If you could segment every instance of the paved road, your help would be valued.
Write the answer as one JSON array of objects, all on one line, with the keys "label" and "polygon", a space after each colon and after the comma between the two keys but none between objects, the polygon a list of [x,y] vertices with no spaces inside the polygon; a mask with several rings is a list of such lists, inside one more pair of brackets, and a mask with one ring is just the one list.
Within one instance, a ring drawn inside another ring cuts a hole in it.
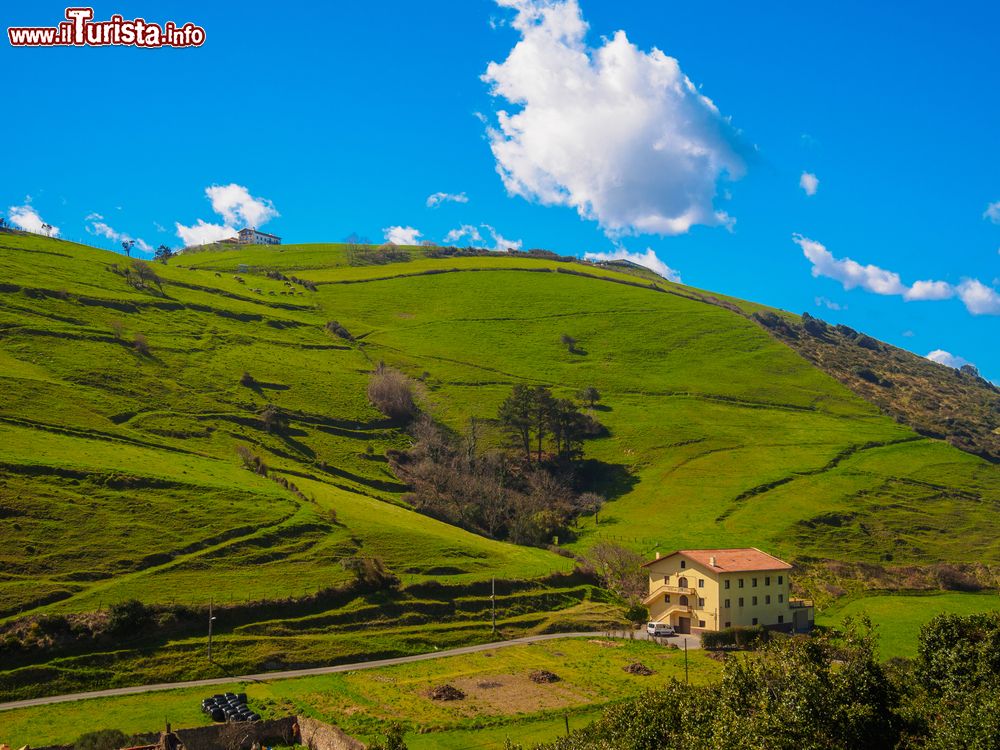
[{"label": "paved road", "polygon": [[[476,645],[407,656],[322,667],[188,681],[134,686],[29,699],[4,703],[0,703],[0,711],[96,698],[130,695],[184,688],[226,685],[242,682],[264,682],[292,678],[369,669],[492,650],[510,646],[528,644],[569,637],[606,637],[629,638],[628,631],[584,632],[558,633],[530,636],[504,641]],[[688,649],[700,648],[700,639],[696,636],[680,636],[658,640],[684,648],[684,640],[688,641]],[[633,631],[632,637],[639,640],[653,640],[643,631]]]}]

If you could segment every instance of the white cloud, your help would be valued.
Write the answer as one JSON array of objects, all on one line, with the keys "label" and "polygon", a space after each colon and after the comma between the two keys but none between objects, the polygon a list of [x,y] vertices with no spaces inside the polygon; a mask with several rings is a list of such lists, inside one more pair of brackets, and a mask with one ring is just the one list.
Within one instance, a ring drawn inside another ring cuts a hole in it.
[{"label": "white cloud", "polygon": [[427,197],[426,203],[427,207],[432,208],[436,208],[445,202],[452,202],[466,204],[469,200],[465,192],[455,194],[451,194],[444,192],[437,192]]},{"label": "white cloud", "polygon": [[626,260],[645,267],[653,271],[668,280],[678,283],[682,281],[679,272],[669,266],[661,260],[651,248],[647,248],[645,253],[633,253],[621,247],[610,252],[604,253],[587,252],[583,259],[593,261]]},{"label": "white cloud", "polygon": [[965,279],[956,288],[957,294],[972,315],[1000,315],[1000,293],[976,279]]},{"label": "white cloud", "polygon": [[246,187],[232,183],[224,186],[214,184],[205,189],[205,193],[211,203],[213,211],[221,216],[225,222],[223,225],[210,223],[199,218],[195,225],[188,226],[175,221],[176,232],[186,247],[209,244],[236,236],[239,224],[257,228],[273,218],[280,216],[270,199],[252,197]]},{"label": "white cloud", "polygon": [[153,224],[155,228],[158,232],[164,232],[166,231],[165,227],[158,222],[154,221]]},{"label": "white cloud", "polygon": [[1000,224],[1000,201],[996,201],[988,205],[982,217],[989,220],[995,224]]},{"label": "white cloud", "polygon": [[820,181],[814,173],[803,171],[800,177],[799,185],[808,196],[813,196],[816,194]]},{"label": "white cloud", "polygon": [[505,237],[492,226],[488,224],[472,225],[464,224],[459,227],[451,230],[445,235],[443,242],[447,244],[455,244],[465,240],[474,245],[481,246],[485,245],[484,236],[488,235],[492,239],[493,245],[490,249],[500,252],[510,249],[519,250],[523,247],[523,240],[513,240]]},{"label": "white cloud", "polygon": [[814,301],[816,306],[825,307],[828,309],[835,311],[839,311],[847,309],[846,306],[842,305],[841,304],[822,296],[817,296]]},{"label": "white cloud", "polygon": [[872,265],[863,266],[850,258],[837,259],[822,244],[795,233],[792,238],[801,248],[805,256],[813,264],[812,273],[814,277],[824,276],[839,281],[846,290],[860,287],[872,292],[883,295],[903,295],[907,289],[902,283],[898,274]]},{"label": "white cloud", "polygon": [[520,250],[523,245],[522,240],[515,240],[509,239],[500,234],[495,228],[487,224],[481,225],[490,235],[494,243],[493,250],[502,252],[510,249],[515,250]]},{"label": "white cloud", "polygon": [[955,295],[955,291],[951,284],[943,281],[927,280],[913,282],[915,283],[904,292],[904,299],[911,301],[941,300],[950,298]]},{"label": "white cloud", "polygon": [[259,227],[271,219],[280,215],[270,200],[251,196],[246,187],[232,183],[225,186],[213,185],[205,189],[205,193],[211,202],[213,211],[221,215],[227,225],[235,225],[239,223],[252,227]]},{"label": "white cloud", "polygon": [[419,245],[422,234],[419,230],[409,226],[405,227],[401,226],[391,226],[383,229],[385,240],[396,245]]},{"label": "white cloud", "polygon": [[820,243],[795,233],[792,240],[799,245],[807,259],[812,263],[812,276],[817,277],[823,276],[839,281],[846,290],[859,287],[881,295],[898,295],[909,301],[945,300],[957,295],[972,315],[1000,315],[1000,292],[974,278],[966,279],[956,286],[944,281],[928,280],[917,281],[911,286],[904,285],[898,274],[873,265],[864,266],[849,258],[838,259]]},{"label": "white cloud", "polygon": [[443,241],[447,244],[453,244],[461,241],[464,237],[468,237],[469,241],[473,243],[482,242],[482,237],[476,226],[464,224],[459,227],[451,230],[446,234]]},{"label": "white cloud", "polygon": [[47,225],[51,228],[46,229],[43,227],[47,224],[33,207],[29,205],[31,201],[30,196],[27,196],[25,205],[9,207],[8,216],[10,223],[26,231],[43,234],[47,234],[54,237],[59,235],[60,230],[58,226]]},{"label": "white cloud", "polygon": [[[133,237],[129,234],[117,231],[106,223],[102,221],[92,221],[91,225],[86,227],[86,231],[91,234],[105,237],[116,242],[121,242],[134,241],[136,247],[145,252],[152,252],[153,248],[141,238]],[[99,214],[93,213],[88,217],[96,217],[103,218]]]},{"label": "white cloud", "polygon": [[176,233],[181,239],[185,247],[189,247],[210,244],[234,237],[237,231],[234,227],[218,225],[206,222],[199,218],[194,226],[186,226],[175,221]]},{"label": "white cloud", "polygon": [[104,219],[104,216],[96,212],[91,212],[85,217],[85,221],[102,220]]},{"label": "white cloud", "polygon": [[914,337],[915,335],[913,331],[911,330],[907,330],[902,333],[903,337],[910,338]]},{"label": "white cloud", "polygon": [[499,5],[516,10],[511,25],[522,37],[502,63],[491,62],[483,78],[495,96],[506,100],[519,111],[497,113],[497,127],[487,129],[498,170],[509,193],[547,205],[571,206],[584,218],[596,220],[609,236],[644,233],[672,235],[686,233],[694,224],[731,226],[733,219],[713,206],[718,179],[740,177],[745,166],[735,146],[736,136],[731,124],[683,73],[677,60],[656,49],[643,53],[620,30],[594,50],[584,45],[587,28],[576,0],[497,0]]},{"label": "white cloud", "polygon": [[964,365],[969,364],[968,360],[941,349],[937,349],[927,354],[926,358],[932,361],[957,369]]}]

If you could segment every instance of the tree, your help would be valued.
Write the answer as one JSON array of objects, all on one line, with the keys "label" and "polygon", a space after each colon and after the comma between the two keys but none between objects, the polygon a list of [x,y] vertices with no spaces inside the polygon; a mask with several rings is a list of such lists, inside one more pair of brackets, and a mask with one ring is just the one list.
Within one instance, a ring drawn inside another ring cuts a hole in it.
[{"label": "tree", "polygon": [[132,285],[142,288],[154,283],[162,292],[162,280],[148,263],[139,259],[135,259],[132,263],[132,272],[130,276],[138,280]]},{"label": "tree", "polygon": [[53,229],[52,225],[44,222],[41,226],[42,231],[46,236],[50,236]]},{"label": "tree", "polygon": [[126,255],[130,257],[131,250],[135,244],[135,240],[128,239],[121,242],[121,245]]},{"label": "tree", "polygon": [[109,326],[115,338],[116,339],[120,340],[124,334],[125,322],[118,318],[114,318],[109,322]]},{"label": "tree", "polygon": [[566,346],[568,351],[571,353],[576,353],[576,348],[577,340],[573,337],[566,333],[561,334],[561,343]]},{"label": "tree", "polygon": [[411,421],[419,412],[414,399],[410,380],[403,373],[388,367],[384,363],[380,363],[369,379],[367,394],[370,402],[386,416],[395,421],[403,423]]},{"label": "tree", "polygon": [[271,404],[263,409],[260,415],[261,424],[267,432],[274,434],[281,434],[287,431],[289,423],[287,418],[278,406]]},{"label": "tree", "polygon": [[499,407],[498,418],[502,428],[523,448],[525,458],[530,464],[531,456],[531,430],[533,422],[531,412],[533,398],[532,391],[530,387],[519,384],[513,387],[512,392]]},{"label": "tree", "polygon": [[548,426],[555,442],[556,455],[562,460],[571,460],[579,456],[582,452],[583,440],[590,428],[590,421],[587,416],[581,413],[573,402],[567,399],[553,400],[549,408]]},{"label": "tree", "polygon": [[587,404],[592,409],[595,405],[601,398],[599,391],[594,386],[590,386],[577,392],[577,399],[582,402]]},{"label": "tree", "polygon": [[155,258],[165,265],[169,259],[173,256],[173,252],[170,247],[162,244],[155,250]]},{"label": "tree", "polygon": [[603,507],[606,501],[602,495],[591,492],[584,492],[576,498],[575,503],[580,512],[585,513],[593,513],[595,522],[595,525],[599,525],[599,514]]},{"label": "tree", "polygon": [[624,547],[606,542],[600,542],[591,549],[588,560],[605,587],[616,593],[630,603],[639,602],[648,589],[648,578],[641,566],[644,561],[641,555]]},{"label": "tree", "polygon": [[535,436],[537,449],[536,460],[540,462],[542,457],[543,442],[549,431],[556,408],[556,402],[549,389],[543,386],[537,386],[529,390],[531,397],[529,411]]}]

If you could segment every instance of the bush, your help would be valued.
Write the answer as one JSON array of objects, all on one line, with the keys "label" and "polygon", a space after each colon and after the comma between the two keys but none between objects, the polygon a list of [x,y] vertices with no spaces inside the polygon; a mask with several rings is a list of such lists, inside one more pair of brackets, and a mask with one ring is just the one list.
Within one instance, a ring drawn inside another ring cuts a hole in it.
[{"label": "bush", "polygon": [[134,335],[133,343],[133,347],[137,353],[144,355],[148,355],[150,350],[147,337],[143,333],[138,333]]},{"label": "bush", "polygon": [[260,418],[262,425],[267,432],[277,434],[281,434],[288,430],[288,419],[280,409],[273,404],[265,407],[261,413]]},{"label": "bush", "polygon": [[240,384],[245,387],[253,387],[257,384],[254,378],[249,372],[244,372],[240,379]]},{"label": "bush", "polygon": [[756,649],[763,645],[769,639],[769,631],[762,626],[757,626],[728,628],[718,631],[707,631],[702,634],[702,647],[709,650],[716,650],[728,648],[738,648],[752,650]]},{"label": "bush", "polygon": [[73,744],[74,750],[116,750],[130,745],[130,738],[118,729],[105,729],[82,734]]},{"label": "bush", "polygon": [[341,324],[335,320],[330,320],[325,325],[325,330],[330,333],[348,341],[353,341],[354,339],[353,335]]},{"label": "bush", "polygon": [[140,601],[133,599],[120,603],[112,604],[109,609],[108,630],[112,635],[121,636],[133,635],[149,624],[152,618],[152,611]]},{"label": "bush", "polygon": [[418,414],[418,409],[415,403],[410,380],[403,373],[387,367],[381,362],[370,378],[367,390],[367,394],[370,401],[376,408],[386,416],[395,421],[405,423],[410,421]]}]

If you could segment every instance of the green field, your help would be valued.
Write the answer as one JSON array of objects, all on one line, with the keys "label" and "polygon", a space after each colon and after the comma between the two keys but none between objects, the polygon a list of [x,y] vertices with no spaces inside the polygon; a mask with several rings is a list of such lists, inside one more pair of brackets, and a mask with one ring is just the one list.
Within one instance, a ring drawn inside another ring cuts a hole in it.
[{"label": "green field", "polygon": [[[787,558],[906,565],[975,562],[996,565],[999,467],[899,425],[793,352],[744,315],[760,308],[640,274],[522,256],[434,258],[411,248],[409,262],[354,266],[341,244],[196,252],[151,265],[162,282],[135,289],[122,273],[131,262],[121,255],[56,240],[2,233],[0,251],[0,624],[36,615],[93,612],[133,597],[154,604],[221,605],[219,667],[232,673],[417,651],[488,639],[486,581],[501,580],[503,626],[512,634],[613,621],[622,612],[607,596],[569,575],[575,562],[550,551],[493,541],[411,511],[384,455],[409,439],[367,402],[368,373],[382,360],[418,379],[420,407],[459,432],[475,417],[489,419],[515,383],[544,384],[561,397],[594,385],[603,396],[597,415],[609,434],[586,443],[586,457],[601,463],[609,502],[599,520],[584,517],[565,546],[581,555],[600,539],[618,542],[646,554],[689,546],[757,546]],[[0,653],[0,698],[163,679],[209,676],[200,628],[167,632],[158,642],[98,643],[57,655]],[[357,555],[377,555],[401,582],[401,592],[351,601],[254,607],[265,600],[293,602],[351,579],[342,562]],[[258,416],[267,405],[279,406],[291,421],[285,435],[264,431]],[[241,469],[235,447],[246,445],[265,459],[272,479]],[[266,276],[270,270],[316,283],[316,289]],[[324,330],[335,319],[355,336],[350,342]],[[564,332],[580,342],[574,354],[559,342]],[[299,487],[298,496],[271,480],[279,475]],[[137,333],[148,341],[148,354],[133,347]],[[244,371],[255,379],[253,388],[239,384]],[[379,635],[370,641],[358,635],[373,626]]]},{"label": "green field", "polygon": [[817,617],[817,625],[836,625],[846,617],[856,617],[866,613],[878,627],[880,654],[884,659],[916,656],[920,628],[938,614],[953,614],[964,615],[993,611],[1000,612],[1000,597],[995,593],[968,593],[949,592],[933,594],[904,596],[898,595],[876,595],[849,599],[839,603]]},{"label": "green field", "polygon": [[[407,727],[410,747],[467,747],[473,737],[476,747],[502,747],[505,737],[544,740],[564,731],[564,714],[571,716],[573,728],[580,726],[600,706],[610,701],[630,697],[670,679],[684,679],[684,653],[645,642],[574,638],[539,643],[392,667],[270,682],[174,691],[83,701],[0,713],[0,741],[16,746],[70,743],[97,720],[103,728],[116,728],[128,733],[158,731],[167,720],[178,729],[207,723],[199,705],[202,697],[230,689],[247,692],[253,706],[265,716],[304,714],[335,723],[354,735],[371,739],[395,719]],[[698,651],[689,653],[690,681],[701,684],[717,677],[722,666]],[[441,702],[430,700],[424,693],[441,684],[452,684],[467,694],[463,701]],[[621,668],[638,659],[657,673],[646,677],[627,674]],[[527,677],[537,669],[553,671],[561,681],[538,685]]]}]

